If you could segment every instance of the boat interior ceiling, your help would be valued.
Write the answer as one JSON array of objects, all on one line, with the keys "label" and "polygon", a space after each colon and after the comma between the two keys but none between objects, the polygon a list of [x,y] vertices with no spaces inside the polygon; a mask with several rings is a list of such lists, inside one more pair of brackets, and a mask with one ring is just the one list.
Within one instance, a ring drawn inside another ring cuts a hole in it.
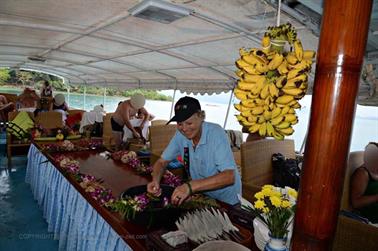
[{"label": "boat interior ceiling", "polygon": [[[106,0],[33,0],[0,0],[0,67],[38,71],[60,76],[68,83],[73,84],[115,87],[124,89],[139,88],[159,90],[174,89],[194,93],[218,93],[230,90],[234,87],[236,80],[234,61],[239,57],[239,47],[260,47],[260,41],[268,26],[274,26],[277,21],[277,0],[236,0],[232,1],[216,0]],[[316,50],[318,46],[323,0],[282,0],[280,23],[291,22],[297,29],[298,35],[306,49]],[[371,19],[358,101],[359,104],[378,106],[378,2],[373,0],[374,4]],[[309,84],[313,84],[314,66]],[[308,95],[312,90],[310,86]]]}]

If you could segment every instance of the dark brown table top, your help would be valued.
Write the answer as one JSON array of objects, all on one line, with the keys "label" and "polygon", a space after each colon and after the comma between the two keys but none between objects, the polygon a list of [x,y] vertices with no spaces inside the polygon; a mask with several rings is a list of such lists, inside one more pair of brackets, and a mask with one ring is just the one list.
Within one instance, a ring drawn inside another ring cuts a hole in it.
[{"label": "dark brown table top", "polygon": [[[131,187],[146,184],[150,181],[150,176],[141,176],[129,167],[119,161],[115,161],[100,155],[101,151],[90,150],[92,151],[68,152],[64,153],[65,156],[70,157],[80,162],[80,172],[86,174],[92,175],[103,180],[103,186],[112,190],[113,196],[118,197],[122,192]],[[124,240],[133,250],[147,250],[145,243],[146,238],[148,233],[152,231],[144,227],[125,220],[117,213],[115,213],[101,206],[85,192],[75,180],[69,176],[65,174],[61,168],[56,165],[55,166],[68,180],[78,191],[97,211],[112,227]],[[52,163],[54,154],[44,154]],[[34,143],[40,150],[41,143]]]}]

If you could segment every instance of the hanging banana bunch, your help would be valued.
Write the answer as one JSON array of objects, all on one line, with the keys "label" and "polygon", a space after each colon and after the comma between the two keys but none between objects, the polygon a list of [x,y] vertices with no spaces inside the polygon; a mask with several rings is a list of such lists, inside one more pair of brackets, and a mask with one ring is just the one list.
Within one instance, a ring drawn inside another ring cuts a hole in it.
[{"label": "hanging banana bunch", "polygon": [[[233,106],[240,112],[236,117],[240,124],[248,129],[249,133],[259,133],[259,135],[273,137],[281,141],[286,136],[293,134],[294,130],[292,126],[298,123],[298,118],[294,109],[302,108],[298,101],[305,96],[308,85],[308,75],[311,70],[312,62],[315,57],[315,51],[307,50],[303,50],[301,42],[298,38],[295,29],[289,23],[274,27],[269,27],[261,42],[262,48],[246,49],[242,47],[239,51],[240,57],[235,63],[238,69],[236,73],[239,79],[233,94],[241,101]],[[284,46],[287,41],[291,47],[289,52],[284,51]]]}]

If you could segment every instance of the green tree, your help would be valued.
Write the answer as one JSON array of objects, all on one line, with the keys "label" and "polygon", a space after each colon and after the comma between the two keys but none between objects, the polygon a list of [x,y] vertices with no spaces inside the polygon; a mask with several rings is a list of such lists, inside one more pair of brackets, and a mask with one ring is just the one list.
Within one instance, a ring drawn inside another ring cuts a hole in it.
[{"label": "green tree", "polygon": [[9,70],[7,69],[0,69],[0,85],[2,85],[6,83],[10,78]]}]

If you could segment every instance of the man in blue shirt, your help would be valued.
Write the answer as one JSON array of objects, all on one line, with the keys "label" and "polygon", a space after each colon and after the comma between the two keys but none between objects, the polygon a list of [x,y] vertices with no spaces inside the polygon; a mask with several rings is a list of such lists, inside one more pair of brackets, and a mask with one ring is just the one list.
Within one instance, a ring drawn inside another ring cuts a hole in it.
[{"label": "man in blue shirt", "polygon": [[235,163],[226,133],[219,125],[213,123],[205,122],[205,115],[197,99],[188,96],[180,99],[175,106],[175,116],[168,123],[172,121],[176,121],[178,130],[163,153],[161,157],[153,166],[152,181],[147,185],[148,192],[158,195],[161,192],[159,183],[166,169],[167,164],[179,155],[184,156],[184,164],[189,174],[191,180],[175,189],[172,195],[172,203],[179,205],[184,201],[192,194],[198,192],[202,192],[213,198],[227,203],[233,205],[239,203],[237,194],[241,194],[241,179]]}]

